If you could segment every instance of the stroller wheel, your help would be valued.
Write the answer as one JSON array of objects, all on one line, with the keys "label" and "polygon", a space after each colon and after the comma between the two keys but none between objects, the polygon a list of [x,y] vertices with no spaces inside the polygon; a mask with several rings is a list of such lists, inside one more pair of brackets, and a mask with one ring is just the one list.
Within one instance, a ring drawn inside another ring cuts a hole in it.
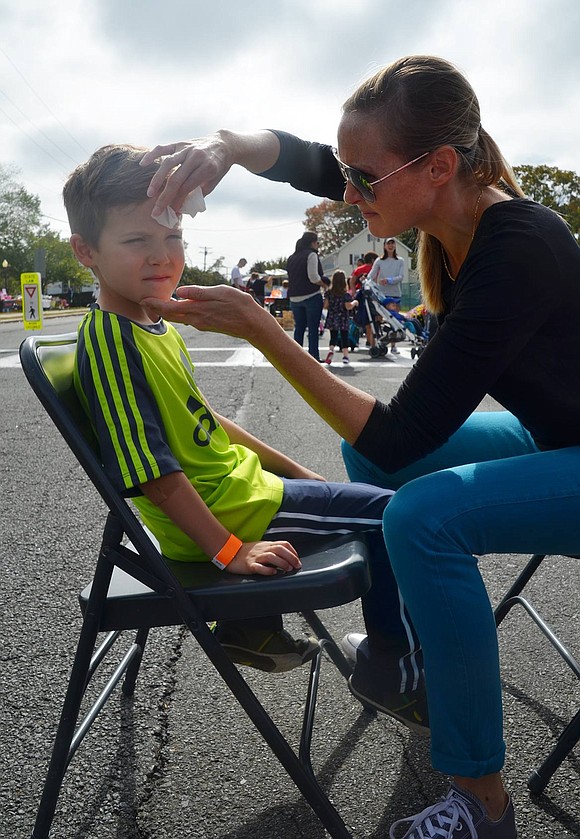
[{"label": "stroller wheel", "polygon": [[369,355],[373,358],[379,357],[381,354],[381,348],[375,345],[375,346],[370,347],[369,351]]},{"label": "stroller wheel", "polygon": [[410,352],[412,360],[413,359],[419,355],[419,351],[414,347],[412,347]]},{"label": "stroller wheel", "polygon": [[381,348],[380,346],[379,355],[382,356],[386,356],[388,352],[388,346],[382,346]]}]

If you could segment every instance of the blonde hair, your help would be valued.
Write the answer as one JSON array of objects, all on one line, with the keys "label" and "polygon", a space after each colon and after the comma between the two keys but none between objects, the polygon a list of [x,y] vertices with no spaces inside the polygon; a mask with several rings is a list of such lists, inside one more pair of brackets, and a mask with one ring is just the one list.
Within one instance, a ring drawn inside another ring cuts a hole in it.
[{"label": "blonde hair", "polygon": [[[452,145],[459,154],[459,176],[473,181],[482,188],[487,186],[508,187],[517,194],[523,196],[512,170],[493,139],[481,126],[479,103],[471,85],[455,66],[441,58],[420,55],[402,58],[387,66],[363,83],[343,105],[343,113],[359,112],[377,120],[383,131],[385,147],[401,157],[412,159],[444,145]],[[443,266],[440,242],[432,235],[419,231],[417,261],[424,303],[431,312],[438,313],[443,309],[441,282]]]}]

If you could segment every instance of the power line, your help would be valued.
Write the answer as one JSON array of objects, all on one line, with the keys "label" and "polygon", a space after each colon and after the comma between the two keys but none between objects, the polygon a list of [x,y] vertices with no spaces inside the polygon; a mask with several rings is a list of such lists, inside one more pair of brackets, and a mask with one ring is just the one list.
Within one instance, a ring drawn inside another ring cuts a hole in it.
[{"label": "power line", "polygon": [[0,51],[29,88],[54,119],[60,126],[86,155],[91,154],[77,139],[62,122],[27,79],[7,53],[0,47]]},{"label": "power line", "polygon": [[[0,89],[0,92],[17,111],[50,143],[62,154],[70,160],[76,166],[78,162],[61,147],[48,136],[45,131],[32,121],[27,115],[4,91]],[[20,125],[16,126],[23,130]],[[6,115],[5,111],[2,109],[4,114]]]},{"label": "power line", "polygon": [[37,140],[31,135],[10,116],[4,109],[0,107],[0,110],[8,120],[9,120],[21,131],[42,151],[56,163],[65,175],[67,171],[62,162],[56,159],[50,152],[37,142]]}]

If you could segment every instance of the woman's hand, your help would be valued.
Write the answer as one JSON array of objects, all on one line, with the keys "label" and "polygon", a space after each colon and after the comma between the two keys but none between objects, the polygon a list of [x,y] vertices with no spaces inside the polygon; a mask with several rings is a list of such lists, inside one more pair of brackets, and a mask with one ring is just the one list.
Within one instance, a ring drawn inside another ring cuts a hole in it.
[{"label": "woman's hand", "polygon": [[157,146],[143,156],[141,164],[148,165],[163,157],[160,165],[149,186],[148,195],[157,199],[152,215],[158,215],[169,205],[178,213],[187,195],[199,186],[205,196],[213,190],[234,164],[239,164],[252,173],[261,173],[272,167],[277,160],[280,152],[278,136],[266,130],[245,134],[222,129],[208,136],[191,140]]},{"label": "woman's hand", "polygon": [[182,299],[159,300],[155,298],[148,298],[140,301],[151,314],[159,315],[170,321],[191,325],[202,331],[214,331],[254,341],[261,328],[275,327],[280,329],[274,318],[247,293],[226,285],[204,287],[196,286],[181,286],[176,289],[176,294]]},{"label": "woman's hand", "polygon": [[169,205],[178,213],[188,194],[199,186],[205,196],[209,194],[227,173],[234,162],[232,155],[232,149],[222,131],[206,137],[164,145],[159,145],[144,155],[140,165],[147,165],[163,157],[157,172],[153,177],[148,190],[148,195],[157,199],[153,212],[156,216]]},{"label": "woman's hand", "polygon": [[257,574],[267,576],[272,576],[281,571],[287,572],[301,569],[301,562],[296,551],[288,541],[258,541],[244,543],[234,558],[227,566],[227,572],[242,575]]}]

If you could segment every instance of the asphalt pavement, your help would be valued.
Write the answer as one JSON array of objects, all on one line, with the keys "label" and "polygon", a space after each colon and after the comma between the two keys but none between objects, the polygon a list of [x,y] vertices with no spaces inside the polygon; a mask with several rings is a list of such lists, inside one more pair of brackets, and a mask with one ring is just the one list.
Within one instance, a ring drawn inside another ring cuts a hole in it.
[{"label": "asphalt pavement", "polygon": [[[190,637],[173,627],[152,633],[133,700],[114,696],[68,768],[51,837],[59,839],[324,839],[325,831]],[[0,595],[0,839],[26,839],[30,836],[80,622],[76,596],[93,569],[105,514],[103,505],[27,385],[18,364],[17,349],[25,334],[19,321],[0,319],[1,475],[0,533],[2,572]],[[341,676],[324,661],[312,763],[355,839],[385,839],[392,820],[418,812],[444,792],[447,780],[430,768],[428,742],[388,719],[367,714],[349,693]],[[525,782],[530,771],[549,750],[558,732],[580,705],[579,684],[523,613],[512,613],[500,631],[507,745],[506,778],[515,803],[521,839],[580,837],[580,753],[576,750],[557,772],[543,796],[531,796]],[[240,341],[180,327],[195,364],[200,387],[217,410],[241,422],[249,430],[332,480],[346,479],[336,437],[259,354]],[[553,557],[532,588],[533,601],[551,620],[573,652],[579,655],[580,562]],[[251,685],[293,744],[297,742],[308,674],[306,668],[277,676],[247,670]],[[335,374],[386,400],[392,395],[412,364],[407,346],[400,358],[370,360],[363,350],[354,354],[352,367],[332,366]],[[492,601],[496,601],[525,560],[516,556],[489,556],[480,562]],[[339,639],[346,631],[362,629],[361,607],[357,603],[326,612],[323,618]],[[71,314],[45,320],[44,333],[73,332],[80,317]],[[296,634],[308,631],[300,616],[289,616],[285,625]],[[479,409],[497,409],[489,399]]]}]

